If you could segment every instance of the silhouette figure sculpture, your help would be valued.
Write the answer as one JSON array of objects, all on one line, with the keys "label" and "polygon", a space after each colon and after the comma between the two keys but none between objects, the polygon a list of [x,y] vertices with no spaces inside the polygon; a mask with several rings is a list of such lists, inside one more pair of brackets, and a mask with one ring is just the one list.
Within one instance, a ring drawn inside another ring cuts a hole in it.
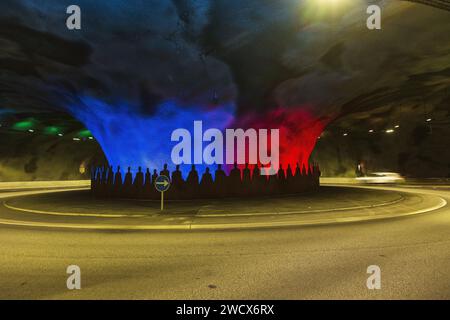
[{"label": "silhouette figure sculpture", "polygon": [[112,166],[109,166],[108,170],[107,179],[107,185],[113,185],[114,181],[114,177],[113,168]]},{"label": "silhouette figure sculpture", "polygon": [[242,194],[245,196],[247,196],[251,194],[251,189],[250,191],[251,185],[251,172],[248,166],[248,162],[247,164],[246,162],[245,167],[242,172]]},{"label": "silhouette figure sculpture", "polygon": [[93,166],[91,166],[90,169],[90,174],[91,184],[90,182],[91,188],[91,192],[94,196],[96,193],[96,175],[96,168]]},{"label": "silhouette figure sculpture", "polygon": [[114,195],[118,197],[121,195],[122,189],[122,177],[120,165],[119,167],[118,165],[114,180]]},{"label": "silhouette figure sculpture", "polygon": [[301,171],[300,167],[298,162],[297,162],[294,175],[294,188],[295,192],[297,192],[301,191],[302,188],[301,183],[302,185]]},{"label": "silhouette figure sculpture", "polygon": [[104,196],[105,194],[105,184],[106,180],[105,173],[105,169],[102,165],[101,167],[99,167],[97,171],[96,184],[97,192],[100,196]]},{"label": "silhouette figure sculpture", "polygon": [[283,170],[281,163],[280,165],[277,176],[280,181],[283,180],[287,179],[286,178],[285,172],[284,169]]},{"label": "silhouette figure sculpture", "polygon": [[151,174],[149,168],[146,169],[144,184],[143,189],[143,197],[146,198],[150,198],[151,192],[153,188]]},{"label": "silhouette figure sculpture", "polygon": [[279,187],[277,175],[278,172],[272,167],[266,169],[269,175],[268,174],[267,194],[270,195],[276,194],[280,192]]},{"label": "silhouette figure sculpture", "polygon": [[314,182],[312,181],[313,175],[314,177],[312,166],[310,165],[308,165],[307,177],[306,181],[307,183],[307,187],[305,188],[309,188],[308,189],[312,187],[313,187]]},{"label": "silhouette figure sculpture", "polygon": [[98,187],[101,184],[102,174],[100,166],[97,170],[96,179],[96,183]]},{"label": "silhouette figure sculpture", "polygon": [[108,173],[109,167],[105,165],[105,166],[102,167],[102,175],[101,182],[100,191],[102,195],[102,196],[106,196],[108,191],[107,182]]},{"label": "silhouette figure sculpture", "polygon": [[97,175],[98,169],[97,167],[93,167],[91,170],[91,190],[93,195],[96,196],[100,195],[98,189],[99,183]]},{"label": "silhouette figure sculpture", "polygon": [[123,194],[127,197],[133,196],[132,195],[132,188],[133,180],[131,171],[131,167],[128,167],[127,174],[126,172],[125,177],[123,185],[123,190],[124,190]]},{"label": "silhouette figure sculpture", "polygon": [[228,178],[227,194],[234,196],[238,196],[241,195],[242,190],[241,185],[241,172],[237,165],[237,163],[235,163],[233,168],[230,172],[230,174]]},{"label": "silhouette figure sculpture", "polygon": [[[165,176],[170,179],[170,171],[168,169],[168,165],[166,164],[164,164],[163,169],[160,173],[161,176]],[[165,195],[167,199],[171,199],[173,197],[172,192],[173,191],[171,187],[169,190],[165,192]]]},{"label": "silhouette figure sculpture", "polygon": [[282,166],[281,163],[277,174],[278,183],[277,192],[278,193],[285,193],[286,191],[286,176],[285,171]]},{"label": "silhouette figure sculpture", "polygon": [[261,194],[263,190],[263,186],[261,182],[262,182],[261,177],[261,172],[259,167],[257,166],[259,165],[255,165],[252,171],[250,194],[251,195],[256,195]]},{"label": "silhouette figure sculpture", "polygon": [[258,184],[260,192],[259,194],[264,195],[266,195],[270,193],[269,186],[269,182],[266,169],[267,168],[259,167],[259,175],[257,176],[258,178]]},{"label": "silhouette figure sculpture", "polygon": [[227,177],[223,169],[221,164],[218,164],[218,167],[215,172],[215,178],[214,182],[215,186],[214,191],[215,195],[219,197],[222,197],[226,195],[226,179]]},{"label": "silhouette figure sculpture", "polygon": [[106,186],[106,196],[110,196],[113,194],[114,182],[114,176],[113,167],[111,166],[109,166],[107,177]]},{"label": "silhouette figure sculpture", "polygon": [[169,178],[170,178],[170,173],[168,169],[168,165],[166,164],[164,164],[164,168],[160,173],[160,175],[163,175]]},{"label": "silhouette figure sculpture", "polygon": [[139,167],[134,180],[133,187],[133,196],[136,197],[140,197],[142,196],[142,192],[144,181],[144,175],[141,167]]},{"label": "silhouette figure sculpture", "polygon": [[156,179],[158,178],[158,174],[156,169],[154,169],[152,177],[152,185],[150,199],[159,199],[159,193],[156,189],[155,187]]},{"label": "silhouette figure sculpture", "polygon": [[199,189],[199,178],[198,173],[195,168],[195,165],[192,165],[191,170],[188,175],[186,183],[186,195],[187,193],[190,197],[194,197],[196,196]]},{"label": "silhouette figure sculpture", "polygon": [[207,167],[204,174],[203,173],[202,178],[200,184],[200,190],[201,196],[205,197],[206,198],[210,198],[213,194],[213,179],[209,168]]},{"label": "silhouette figure sculpture", "polygon": [[107,168],[108,167],[104,166],[102,168],[102,173],[101,182],[102,184],[106,184],[107,180]]},{"label": "silhouette figure sculpture", "polygon": [[286,171],[286,192],[291,193],[295,193],[295,185],[294,178],[290,164],[288,164]]},{"label": "silhouette figure sculpture", "polygon": [[[189,173],[186,182],[183,180],[182,173],[178,164],[171,177],[172,185],[168,192],[169,199],[179,199],[184,198],[188,199],[201,197],[250,196],[272,195],[286,193],[297,193],[306,190],[317,190],[320,185],[320,169],[317,163],[301,165],[297,162],[294,173],[289,163],[285,171],[281,165],[277,172],[273,167],[261,168],[256,165],[250,170],[248,163],[241,172],[236,162],[228,177],[220,165],[216,168],[214,181],[209,168],[206,168],[199,184],[199,175],[194,165]],[[140,166],[134,178],[129,166],[124,180],[122,180],[121,169],[119,165],[115,174],[112,167],[100,166],[90,170],[91,178],[91,191],[94,196],[105,197],[113,196],[119,198],[135,198],[160,199],[160,194],[154,185],[158,176],[157,169],[153,170],[153,175],[147,167],[145,174]],[[160,173],[169,176],[170,173],[166,164]],[[264,175],[267,171],[268,176]]]},{"label": "silhouette figure sculpture", "polygon": [[154,185],[158,176],[157,170],[155,168],[152,175],[152,185]]},{"label": "silhouette figure sculpture", "polygon": [[314,177],[313,186],[316,190],[320,185],[320,180],[321,172],[318,164],[316,162],[314,165]]},{"label": "silhouette figure sculpture", "polygon": [[183,193],[184,185],[184,181],[182,177],[182,173],[180,170],[180,165],[176,165],[176,170],[172,172],[172,180],[171,178],[172,185],[169,190],[170,192],[171,190],[171,196],[176,199],[177,198],[181,198],[185,195]]}]

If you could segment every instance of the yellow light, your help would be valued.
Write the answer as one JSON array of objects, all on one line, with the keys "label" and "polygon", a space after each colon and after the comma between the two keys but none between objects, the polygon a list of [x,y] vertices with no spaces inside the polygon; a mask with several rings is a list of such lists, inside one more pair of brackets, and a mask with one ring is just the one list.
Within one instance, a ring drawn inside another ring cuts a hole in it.
[{"label": "yellow light", "polygon": [[341,0],[314,0],[320,3],[326,4],[342,2]]},{"label": "yellow light", "polygon": [[303,22],[307,24],[312,23],[324,21],[328,23],[336,22],[340,20],[350,7],[351,8],[356,0],[306,0],[304,1],[299,1],[300,15]]},{"label": "yellow light", "polygon": [[394,133],[394,130],[393,129],[390,129],[386,130],[386,133]]},{"label": "yellow light", "polygon": [[327,6],[331,7],[331,6],[335,7],[339,5],[345,4],[349,0],[309,0],[315,2],[319,5],[322,6]]}]

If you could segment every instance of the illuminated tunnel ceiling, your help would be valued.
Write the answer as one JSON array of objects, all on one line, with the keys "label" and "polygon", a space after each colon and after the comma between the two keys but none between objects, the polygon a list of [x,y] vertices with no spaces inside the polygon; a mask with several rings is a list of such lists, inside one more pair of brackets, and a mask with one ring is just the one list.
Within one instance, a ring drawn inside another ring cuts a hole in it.
[{"label": "illuminated tunnel ceiling", "polygon": [[[310,119],[312,131],[302,127],[301,139],[315,139],[325,125],[340,119],[357,126],[361,119],[371,122],[373,111],[384,116],[400,106],[410,112],[425,104],[437,108],[448,108],[450,80],[450,12],[430,6],[403,1],[329,0],[208,0],[100,1],[88,0],[76,1],[82,11],[82,31],[70,31],[65,27],[66,9],[74,1],[56,0],[3,0],[0,4],[0,118],[16,117],[57,118],[66,124],[75,119],[92,132],[107,153],[115,154],[111,144],[124,142],[128,137],[137,143],[155,131],[131,131],[154,125],[149,119],[170,123],[174,126],[187,125],[176,114],[188,115],[183,120],[203,119],[208,125],[221,127],[243,123],[249,117],[264,118],[270,127],[273,113],[284,112],[281,118]],[[370,31],[366,28],[366,9],[369,4],[378,4],[382,9],[382,30]],[[119,163],[123,160],[110,154],[109,159]],[[299,135],[295,128],[288,134]],[[380,121],[380,116],[374,116],[372,121]],[[227,119],[217,124],[216,118]]]}]

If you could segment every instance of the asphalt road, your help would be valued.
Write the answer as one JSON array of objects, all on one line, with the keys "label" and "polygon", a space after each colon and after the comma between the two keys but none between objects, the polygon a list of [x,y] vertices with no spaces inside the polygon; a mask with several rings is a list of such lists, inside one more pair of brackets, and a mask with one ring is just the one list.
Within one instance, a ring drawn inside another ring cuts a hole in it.
[{"label": "asphalt road", "polygon": [[[409,217],[369,222],[323,226],[243,231],[185,232],[132,232],[66,231],[0,226],[0,298],[39,299],[292,299],[335,299],[407,299],[450,299],[450,206],[432,212]],[[381,267],[381,290],[370,290],[366,288],[367,268],[370,264]],[[66,268],[74,264],[81,268],[81,290],[68,290]],[[415,186],[414,192],[438,194],[450,203],[450,190],[423,188]]]}]

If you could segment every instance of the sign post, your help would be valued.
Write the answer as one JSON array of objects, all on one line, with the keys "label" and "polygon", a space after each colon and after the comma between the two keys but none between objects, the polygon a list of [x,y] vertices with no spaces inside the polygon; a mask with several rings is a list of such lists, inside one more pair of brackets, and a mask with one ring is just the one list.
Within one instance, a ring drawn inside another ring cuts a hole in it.
[{"label": "sign post", "polygon": [[164,207],[164,192],[166,192],[170,187],[170,180],[167,176],[161,175],[162,176],[158,176],[155,181],[155,189],[161,193],[161,211],[163,211]]}]

